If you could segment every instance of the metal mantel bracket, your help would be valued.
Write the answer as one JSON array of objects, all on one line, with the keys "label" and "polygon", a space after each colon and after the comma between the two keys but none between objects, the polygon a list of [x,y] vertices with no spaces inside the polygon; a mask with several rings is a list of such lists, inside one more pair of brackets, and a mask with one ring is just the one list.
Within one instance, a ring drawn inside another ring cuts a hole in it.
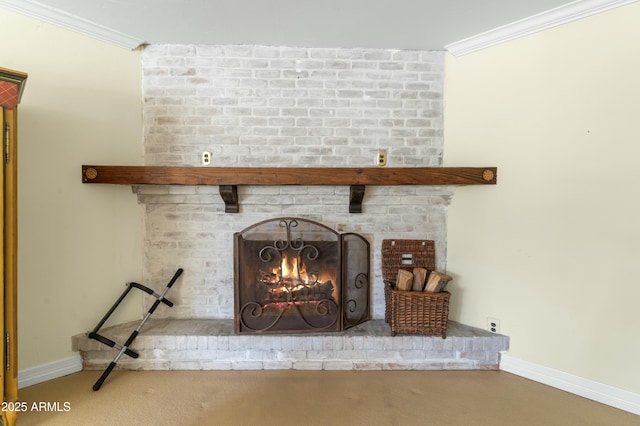
[{"label": "metal mantel bracket", "polygon": [[93,183],[135,185],[217,185],[227,213],[239,213],[238,185],[346,185],[350,186],[349,213],[362,213],[362,205],[366,185],[495,185],[497,181],[497,167],[458,167],[350,168],[273,168],[251,167],[224,167],[218,168],[167,166],[114,166],[82,165],[82,183]]},{"label": "metal mantel bracket", "polygon": [[239,213],[239,204],[236,185],[219,185],[219,192],[225,204],[225,213]]},{"label": "metal mantel bracket", "polygon": [[350,188],[349,213],[362,213],[362,202],[364,197],[365,191],[365,185],[351,185]]}]

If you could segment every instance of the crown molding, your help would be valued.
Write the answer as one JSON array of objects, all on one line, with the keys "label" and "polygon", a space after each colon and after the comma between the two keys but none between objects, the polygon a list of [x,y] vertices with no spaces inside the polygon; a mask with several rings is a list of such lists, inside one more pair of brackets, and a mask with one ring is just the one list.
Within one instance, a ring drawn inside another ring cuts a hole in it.
[{"label": "crown molding", "polygon": [[637,1],[638,0],[578,0],[567,4],[482,33],[444,46],[444,48],[455,56],[460,56],[515,39],[561,25]]},{"label": "crown molding", "polygon": [[140,46],[144,41],[135,37],[113,30],[90,21],[34,1],[26,0],[0,0],[0,8],[21,14],[41,21],[91,37],[117,46],[133,50]]},{"label": "crown molding", "polygon": [[[459,41],[449,44],[443,47],[455,56],[460,56],[557,26],[634,2],[639,0],[578,0],[567,4]],[[0,8],[14,12],[73,31],[118,46],[132,50],[145,43],[144,40],[111,29],[79,17],[31,0],[0,0]]]}]

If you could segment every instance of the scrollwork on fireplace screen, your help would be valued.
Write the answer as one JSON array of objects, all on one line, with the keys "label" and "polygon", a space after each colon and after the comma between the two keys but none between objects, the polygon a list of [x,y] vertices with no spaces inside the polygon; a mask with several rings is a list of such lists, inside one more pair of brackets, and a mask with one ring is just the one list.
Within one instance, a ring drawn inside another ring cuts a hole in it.
[{"label": "scrollwork on fireplace screen", "polygon": [[[346,308],[344,319],[345,325],[352,326],[356,325],[363,321],[368,313],[368,306],[362,302],[362,298],[352,297],[346,300],[345,308]],[[365,291],[369,284],[368,277],[364,274],[360,273],[354,281],[353,286],[355,290]]]},{"label": "scrollwork on fireplace screen", "polygon": [[370,310],[369,305],[369,262],[370,256],[369,245],[363,237],[357,234],[350,233],[341,235],[342,248],[343,252],[349,254],[343,256],[342,270],[343,274],[343,292],[344,296],[343,327],[348,328],[359,324],[369,319]]},{"label": "scrollwork on fireplace screen", "polygon": [[[235,234],[234,245],[235,303],[236,333],[280,333],[338,331],[368,319],[368,290],[368,242],[356,234],[348,234],[350,243],[346,244],[340,234],[319,223],[297,218],[280,218],[259,223]],[[354,235],[366,244],[366,260],[344,261],[345,247],[354,246]],[[366,263],[366,269],[353,276],[353,265],[360,267]],[[342,288],[342,279],[352,283]]]}]

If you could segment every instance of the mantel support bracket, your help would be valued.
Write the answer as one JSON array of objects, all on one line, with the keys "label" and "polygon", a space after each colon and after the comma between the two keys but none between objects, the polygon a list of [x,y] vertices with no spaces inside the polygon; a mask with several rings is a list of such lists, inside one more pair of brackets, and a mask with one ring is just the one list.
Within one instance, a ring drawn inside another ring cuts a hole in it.
[{"label": "mantel support bracket", "polygon": [[362,213],[362,202],[364,197],[365,189],[365,185],[351,185],[350,188],[349,211],[349,213]]},{"label": "mantel support bracket", "polygon": [[[219,191],[220,195],[225,205],[225,213],[239,213],[239,202],[237,192],[237,185],[219,185]],[[351,185],[350,188],[349,209],[349,213],[362,213],[362,204],[365,192],[365,185]]]},{"label": "mantel support bracket", "polygon": [[495,185],[497,181],[497,167],[408,167],[390,168],[386,167],[354,168],[305,167],[301,168],[227,167],[151,166],[112,166],[82,165],[82,182],[89,184],[93,183],[131,185],[217,185],[227,213],[239,213],[239,202],[237,189],[239,185],[327,185],[350,187],[349,206],[349,213],[362,213],[362,206],[366,185],[380,186],[403,185]]},{"label": "mantel support bracket", "polygon": [[239,204],[237,192],[237,185],[219,185],[219,192],[225,204],[225,213],[239,213]]}]

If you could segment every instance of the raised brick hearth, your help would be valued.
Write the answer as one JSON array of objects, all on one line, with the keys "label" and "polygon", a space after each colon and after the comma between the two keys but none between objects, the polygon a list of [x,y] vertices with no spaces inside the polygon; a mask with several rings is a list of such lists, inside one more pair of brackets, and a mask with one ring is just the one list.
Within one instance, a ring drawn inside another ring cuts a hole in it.
[{"label": "raised brick hearth", "polygon": [[[510,338],[450,321],[446,339],[436,336],[400,335],[391,337],[389,326],[382,320],[372,320],[344,332],[308,335],[234,335],[232,320],[168,319],[150,319],[131,347],[141,355],[137,360],[124,355],[117,364],[118,369],[135,370],[294,369],[307,370],[427,370],[498,369],[500,351],[508,350]],[[73,349],[81,352],[85,370],[103,370],[118,352],[81,334],[73,337]],[[103,329],[101,333],[118,342],[124,342],[134,328],[138,325],[137,321]]]}]

